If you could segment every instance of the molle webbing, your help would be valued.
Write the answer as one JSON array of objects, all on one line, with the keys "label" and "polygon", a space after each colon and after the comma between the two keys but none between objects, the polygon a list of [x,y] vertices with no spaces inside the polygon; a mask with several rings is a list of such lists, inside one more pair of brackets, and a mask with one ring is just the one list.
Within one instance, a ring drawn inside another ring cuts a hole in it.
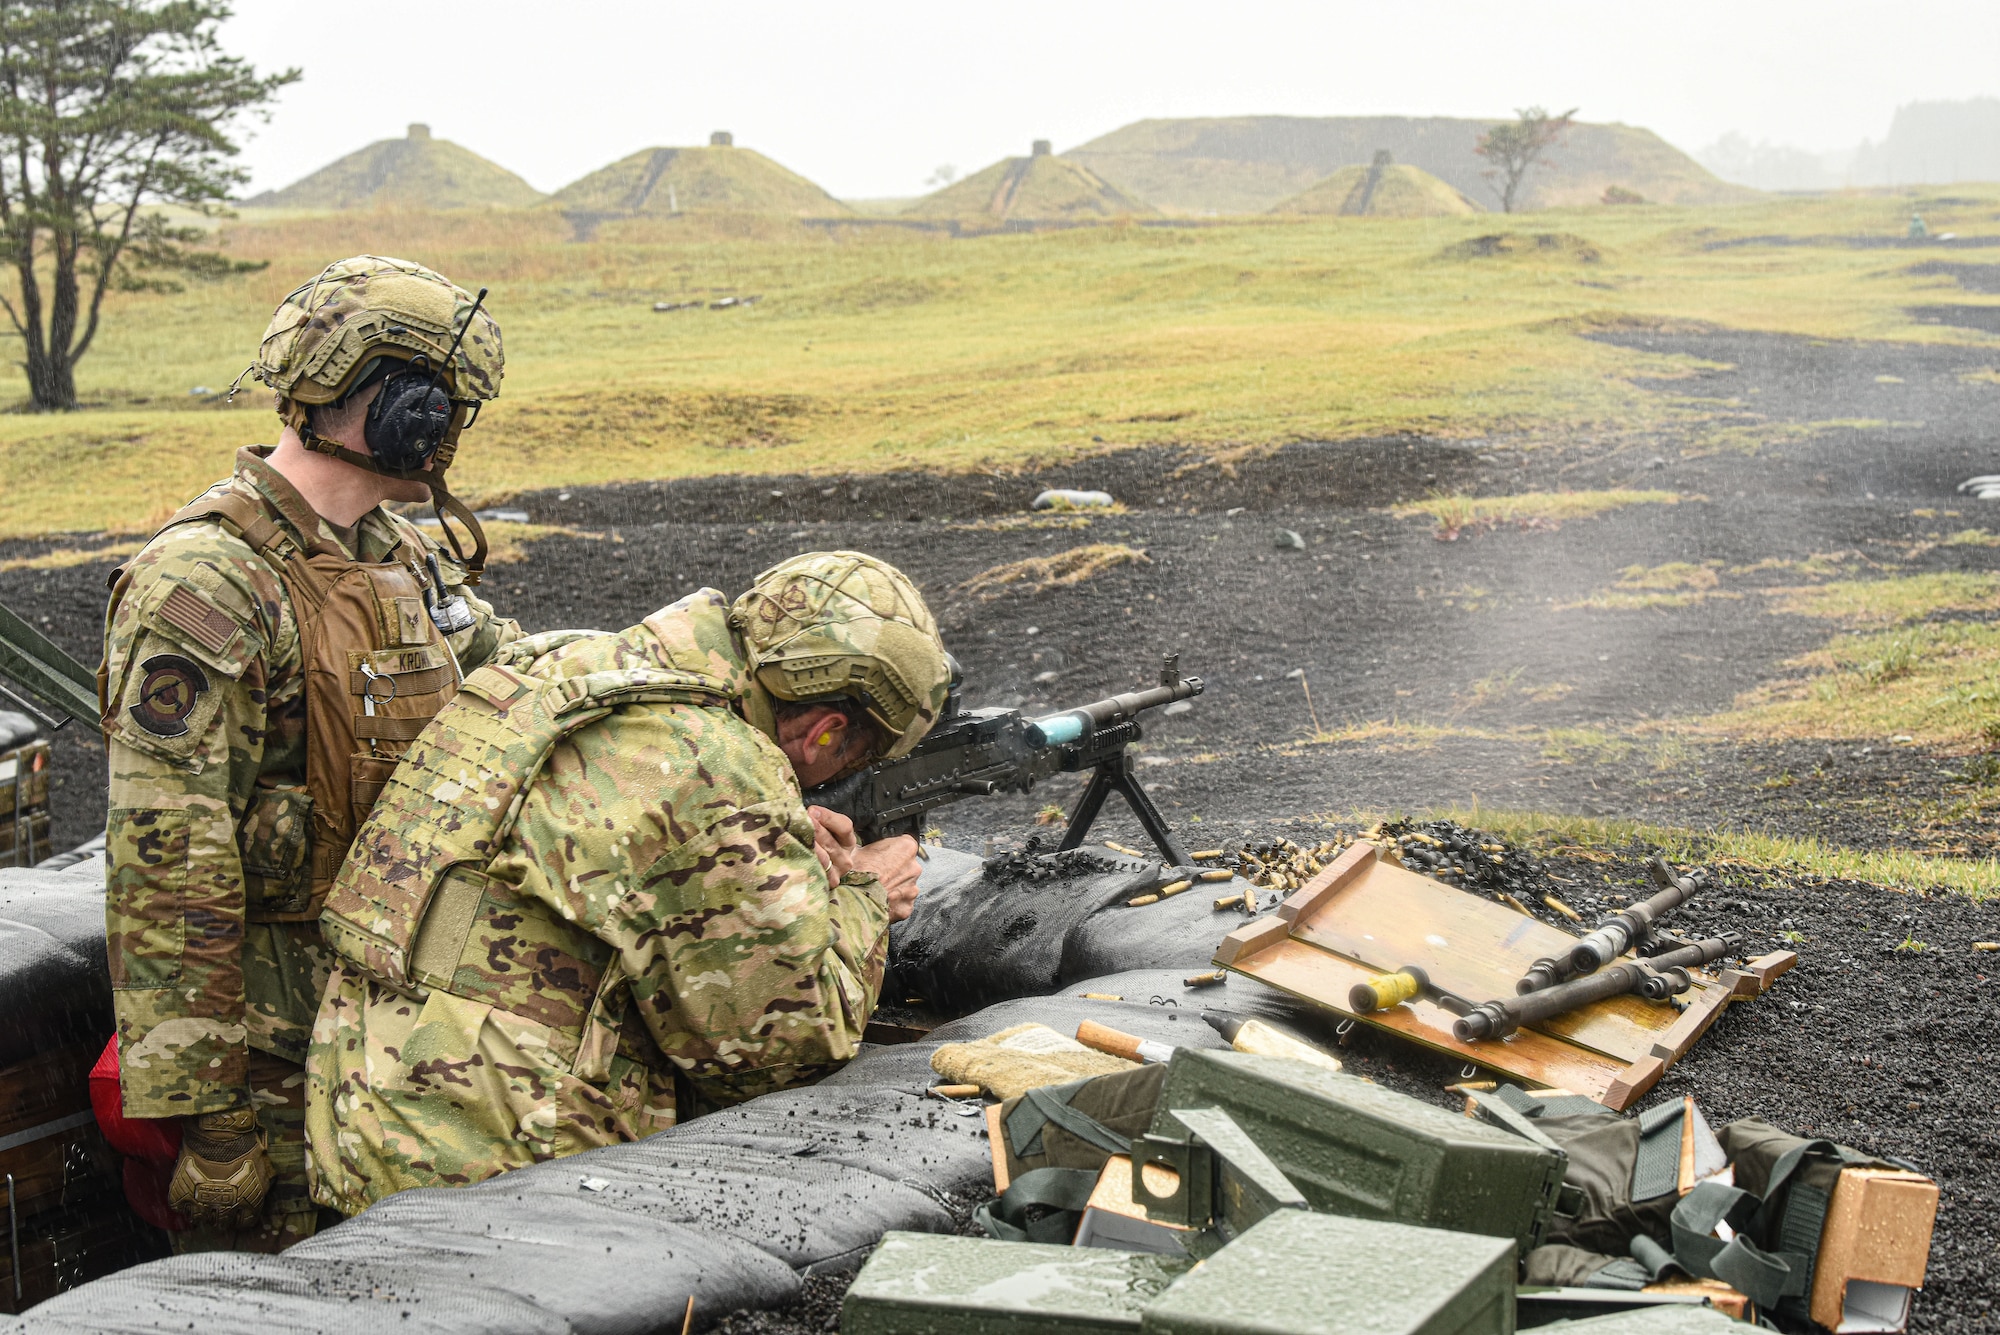
[{"label": "molle webbing", "polygon": [[[199,498],[172,516],[161,529],[199,520],[219,519],[240,536],[243,541],[278,570],[295,597],[305,601],[310,609],[317,609],[328,597],[325,583],[304,559],[309,553],[295,544],[283,527],[250,498],[234,490]],[[304,616],[305,611],[295,609],[295,615]]]},{"label": "molle webbing", "polygon": [[562,737],[628,703],[726,704],[729,694],[721,682],[709,676],[663,669],[620,669],[546,680],[495,665],[470,673],[456,698],[424,728],[385,787],[336,882],[320,924],[332,949],[381,981],[408,992],[449,987],[484,886],[484,874],[518,815],[523,794]]}]

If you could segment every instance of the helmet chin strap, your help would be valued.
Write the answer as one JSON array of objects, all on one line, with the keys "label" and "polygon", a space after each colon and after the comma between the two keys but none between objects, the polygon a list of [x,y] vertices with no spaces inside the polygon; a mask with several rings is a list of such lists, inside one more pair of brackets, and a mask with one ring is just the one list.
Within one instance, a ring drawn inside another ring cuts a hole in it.
[{"label": "helmet chin strap", "polygon": [[[444,467],[429,469],[393,469],[383,466],[373,455],[352,449],[318,435],[307,424],[297,428],[302,443],[308,449],[377,475],[394,479],[420,482],[429,489],[434,513],[454,557],[466,570],[465,584],[479,584],[490,546],[472,510],[448,491]],[[447,519],[448,514],[466,527],[475,546],[469,557]]]}]

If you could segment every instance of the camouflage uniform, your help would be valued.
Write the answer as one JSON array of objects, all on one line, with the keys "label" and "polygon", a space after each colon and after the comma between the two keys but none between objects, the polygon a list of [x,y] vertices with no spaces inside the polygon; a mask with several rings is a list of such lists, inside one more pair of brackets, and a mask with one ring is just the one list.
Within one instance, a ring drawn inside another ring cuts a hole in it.
[{"label": "camouflage uniform", "polygon": [[[199,1229],[176,1239],[185,1250],[219,1245],[272,1249],[311,1232],[316,1212],[307,1197],[303,1139],[303,1058],[330,959],[315,922],[251,922],[261,906],[290,893],[308,853],[309,833],[293,807],[254,798],[304,781],[305,719],[301,642],[295,611],[277,572],[233,531],[210,520],[171,526],[135,557],[107,612],[105,645],[109,794],[106,921],[127,1116],[160,1119],[256,1106],[277,1175],[259,1230]],[[303,547],[309,539],[339,540],[257,447],[239,452],[235,474],[210,492],[232,489],[253,499]],[[476,623],[449,641],[469,671],[520,631],[470,595]],[[436,548],[405,521],[379,508],[361,518],[354,557],[379,562],[402,533]],[[452,585],[463,575],[446,553],[442,564]]]},{"label": "camouflage uniform", "polygon": [[[643,1136],[671,1126],[691,1095],[718,1105],[816,1078],[852,1056],[877,996],[886,960],[888,906],[879,880],[854,872],[829,885],[791,763],[771,739],[771,708],[723,595],[705,588],[622,633],[575,640],[507,674],[496,667],[472,676],[403,760],[342,873],[324,921],[340,955],[315,1025],[308,1067],[308,1126],[316,1200],[351,1213],[402,1188],[471,1183],[526,1164]],[[553,743],[540,767],[503,789],[462,743],[483,699],[507,701],[554,682],[581,687],[647,675],[697,685],[683,696],[616,703]],[[425,895],[438,865],[443,883],[406,935],[421,956],[460,870],[453,854],[421,854],[427,820],[445,829],[508,803],[519,804],[471,888],[449,947],[425,973],[369,935],[369,904],[355,885],[375,885],[384,904],[399,892]],[[913,693],[931,711],[912,732],[912,745],[942,701],[942,667]]]}]

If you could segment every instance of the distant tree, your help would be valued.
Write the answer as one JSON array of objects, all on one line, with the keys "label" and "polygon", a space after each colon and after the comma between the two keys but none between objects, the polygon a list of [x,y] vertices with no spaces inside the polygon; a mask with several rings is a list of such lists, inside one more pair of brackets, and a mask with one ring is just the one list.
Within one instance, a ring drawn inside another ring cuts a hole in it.
[{"label": "distant tree", "polygon": [[240,149],[228,133],[239,116],[264,109],[279,88],[299,78],[296,69],[262,76],[218,47],[217,28],[232,10],[218,0],[0,0],[0,264],[12,269],[12,294],[0,283],[0,302],[23,344],[22,363],[37,410],[67,410],[76,405],[74,368],[95,340],[105,295],[109,290],[178,290],[173,274],[212,276],[254,268],[198,247],[201,228],[175,225],[152,206],[165,204],[210,215],[247,176],[228,162]]},{"label": "distant tree", "polygon": [[1520,188],[1530,167],[1534,165],[1544,150],[1558,143],[1570,127],[1577,108],[1553,117],[1540,105],[1517,110],[1517,121],[1497,125],[1480,136],[1474,151],[1494,165],[1481,174],[1494,181],[1505,213],[1513,213]]},{"label": "distant tree", "polygon": [[948,186],[956,180],[958,175],[957,169],[952,164],[944,164],[939,166],[925,184],[940,187]]}]

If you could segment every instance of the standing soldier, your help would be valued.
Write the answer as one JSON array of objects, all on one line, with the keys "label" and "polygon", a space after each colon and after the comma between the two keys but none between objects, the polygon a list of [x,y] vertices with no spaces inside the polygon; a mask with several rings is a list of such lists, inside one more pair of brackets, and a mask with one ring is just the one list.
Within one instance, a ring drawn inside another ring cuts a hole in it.
[{"label": "standing soldier", "polygon": [[[335,873],[396,760],[469,673],[520,632],[463,587],[477,582],[485,538],[442,481],[460,433],[499,389],[503,360],[498,327],[473,298],[433,271],[401,260],[363,255],[334,264],[279,305],[252,370],[276,392],[280,443],[241,450],[233,473],[178,513],[113,580],[99,688],[110,769],[106,919],[126,1117],[178,1119],[182,1143],[169,1198],[193,1223],[179,1250],[280,1250],[316,1230],[305,1169],[303,1059],[329,963],[316,920]],[[447,526],[450,555],[382,502],[428,500],[468,525],[476,550],[467,558]]]}]

